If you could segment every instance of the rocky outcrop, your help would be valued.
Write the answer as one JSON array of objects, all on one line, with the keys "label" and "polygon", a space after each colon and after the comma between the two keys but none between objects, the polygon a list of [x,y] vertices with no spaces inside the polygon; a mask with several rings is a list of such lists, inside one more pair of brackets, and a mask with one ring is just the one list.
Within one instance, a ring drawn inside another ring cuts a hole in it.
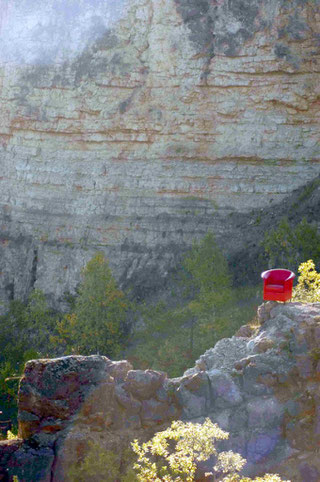
[{"label": "rocky outcrop", "polygon": [[58,482],[68,480],[67,471],[71,463],[82,457],[88,448],[88,441],[95,441],[105,448],[117,452],[122,450],[136,436],[143,439],[150,436],[156,431],[166,427],[169,421],[180,417],[181,409],[172,392],[169,381],[165,374],[151,370],[133,370],[131,365],[126,361],[113,362],[102,356],[94,355],[89,357],[72,356],[50,360],[39,360],[27,362],[19,390],[19,434],[23,441],[2,443],[0,461],[0,472],[18,475],[19,481],[53,481]]},{"label": "rocky outcrop", "polygon": [[[100,443],[104,448],[120,451],[126,443],[134,438],[148,439],[156,432],[168,426],[174,418],[202,423],[207,416],[231,434],[224,446],[240,453],[248,460],[245,472],[251,475],[274,471],[294,482],[317,482],[320,477],[320,464],[318,453],[320,438],[320,303],[309,304],[268,302],[260,307],[258,314],[261,325],[254,335],[244,328],[234,337],[222,340],[200,357],[193,368],[189,369],[180,378],[168,379],[165,374],[151,370],[136,370],[126,361],[113,362],[102,356],[72,356],[49,360],[36,360],[27,362],[19,393],[19,428],[21,439],[16,441],[0,442],[0,473],[4,480],[11,480],[14,473],[23,482],[38,480],[56,482],[67,479],[66,473],[71,462],[83,459],[90,440]],[[200,467],[199,478],[202,471],[210,469],[210,464]]]},{"label": "rocky outcrop", "polygon": [[252,210],[276,205],[295,189],[313,179],[320,172],[319,155],[319,41],[320,9],[318,0],[211,0],[134,0],[110,1],[98,0],[54,2],[43,0],[40,13],[37,0],[2,0],[0,16],[0,298],[5,305],[10,299],[25,298],[33,287],[44,288],[52,302],[61,302],[65,291],[75,291],[81,268],[97,249],[103,250],[111,261],[114,273],[123,286],[132,284],[139,296],[161,285],[183,249],[210,230],[214,231],[227,253],[231,254],[244,247],[245,241],[240,234],[237,221],[239,213],[247,213],[246,226]]}]

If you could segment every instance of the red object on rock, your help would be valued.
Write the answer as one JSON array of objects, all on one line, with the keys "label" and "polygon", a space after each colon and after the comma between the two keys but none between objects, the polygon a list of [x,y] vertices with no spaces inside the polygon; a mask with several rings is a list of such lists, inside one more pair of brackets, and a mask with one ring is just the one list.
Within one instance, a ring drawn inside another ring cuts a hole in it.
[{"label": "red object on rock", "polygon": [[289,300],[292,296],[293,280],[295,278],[295,274],[291,271],[286,269],[272,269],[267,271],[264,271],[261,275],[264,281],[263,299],[266,300],[280,301],[284,302]]}]

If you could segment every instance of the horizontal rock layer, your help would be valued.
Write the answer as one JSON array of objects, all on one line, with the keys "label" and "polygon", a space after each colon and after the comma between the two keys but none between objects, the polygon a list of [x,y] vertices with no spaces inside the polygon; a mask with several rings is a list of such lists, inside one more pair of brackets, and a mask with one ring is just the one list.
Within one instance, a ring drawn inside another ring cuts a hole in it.
[{"label": "horizontal rock layer", "polygon": [[24,298],[32,287],[44,288],[52,300],[61,300],[65,290],[73,291],[79,279],[80,269],[97,249],[102,249],[111,260],[116,277],[124,284],[138,280],[142,286],[149,287],[166,276],[181,250],[210,230],[214,231],[228,253],[237,248],[235,226],[229,223],[229,213],[245,212],[279,203],[294,189],[308,182],[320,173],[319,123],[320,87],[319,42],[320,8],[318,0],[271,0],[267,3],[256,0],[229,1],[135,0],[119,2],[88,1],[75,3],[67,1],[56,6],[49,0],[44,1],[41,15],[35,1],[5,1],[0,16],[0,246],[1,263],[0,284],[1,299]]}]

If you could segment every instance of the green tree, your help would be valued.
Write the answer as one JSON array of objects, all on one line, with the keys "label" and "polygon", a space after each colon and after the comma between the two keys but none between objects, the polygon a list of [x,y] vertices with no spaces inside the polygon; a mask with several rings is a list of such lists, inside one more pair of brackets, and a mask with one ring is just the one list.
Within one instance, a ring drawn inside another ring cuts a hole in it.
[{"label": "green tree", "polygon": [[262,245],[266,257],[269,263],[269,268],[280,267],[286,267],[295,271],[302,260],[309,259],[313,259],[316,263],[320,261],[320,234],[318,233],[317,226],[304,219],[296,226],[291,226],[287,218],[283,218],[277,227],[266,234]]},{"label": "green tree", "polygon": [[32,359],[48,356],[52,353],[49,338],[55,327],[57,315],[48,306],[44,294],[39,290],[34,290],[30,295],[26,305],[16,299],[10,303],[9,309],[7,314],[0,317],[1,328],[0,335],[0,403],[3,411],[6,417],[15,419],[17,411],[17,399],[18,383],[26,361]]},{"label": "green tree", "polygon": [[229,290],[231,285],[231,280],[229,275],[227,262],[222,252],[218,246],[213,233],[208,233],[201,241],[193,243],[192,248],[184,258],[181,266],[182,274],[182,279],[185,291],[187,296],[195,297],[206,300],[211,306],[219,302],[221,298],[224,303],[225,297],[224,292]]},{"label": "green tree", "polygon": [[[127,355],[134,363],[144,368],[149,367],[166,371],[171,376],[177,376],[190,366],[201,353],[213,345],[218,339],[229,334],[230,321],[225,313],[225,307],[232,299],[231,280],[228,270],[227,263],[212,234],[208,233],[200,242],[194,242],[192,248],[183,259],[176,281],[180,291],[180,300],[178,304],[174,298],[168,302],[161,302],[153,306],[141,308],[141,325],[136,329],[135,348]],[[170,302],[173,307],[169,308]]]},{"label": "green tree", "polygon": [[144,369],[149,368],[166,371],[171,377],[180,376],[183,371],[187,369],[194,360],[195,353],[198,353],[198,337],[196,337],[193,355],[190,352],[190,330],[186,324],[189,321],[184,312],[177,309],[169,309],[166,303],[160,302],[155,305],[140,307],[140,325],[136,330],[133,339],[133,347],[127,351],[126,356],[135,366]]},{"label": "green tree", "polygon": [[231,288],[231,278],[228,269],[227,262],[222,252],[219,248],[212,233],[208,233],[200,242],[194,242],[192,248],[188,254],[184,259],[182,265],[182,281],[186,298],[189,299],[182,311],[189,320],[189,329],[190,351],[192,354],[194,347],[194,335],[195,325],[198,324],[201,333],[207,335],[208,331],[219,332],[219,325],[221,321],[221,310],[230,299],[232,295]]},{"label": "green tree", "polygon": [[73,313],[65,315],[62,320],[58,322],[57,327],[58,335],[51,338],[56,345],[62,343],[65,347],[65,352],[86,354],[99,353],[111,357],[117,356],[122,348],[125,337],[127,316],[130,305],[124,294],[118,287],[107,261],[102,253],[97,253],[87,264],[82,272],[82,280],[80,284],[78,296],[75,301]]}]

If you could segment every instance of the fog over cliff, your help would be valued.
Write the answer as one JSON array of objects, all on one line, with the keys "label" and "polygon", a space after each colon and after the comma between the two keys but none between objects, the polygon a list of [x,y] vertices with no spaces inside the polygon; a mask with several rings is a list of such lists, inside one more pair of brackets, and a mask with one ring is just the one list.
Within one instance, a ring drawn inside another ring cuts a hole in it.
[{"label": "fog over cliff", "polygon": [[89,1],[79,0],[55,0],[51,2],[39,2],[35,0],[1,0],[0,25],[0,63],[43,65],[58,63],[72,59],[81,53],[88,43],[92,43],[104,34],[106,30],[112,27],[125,13],[125,6],[126,0],[93,0]]}]

